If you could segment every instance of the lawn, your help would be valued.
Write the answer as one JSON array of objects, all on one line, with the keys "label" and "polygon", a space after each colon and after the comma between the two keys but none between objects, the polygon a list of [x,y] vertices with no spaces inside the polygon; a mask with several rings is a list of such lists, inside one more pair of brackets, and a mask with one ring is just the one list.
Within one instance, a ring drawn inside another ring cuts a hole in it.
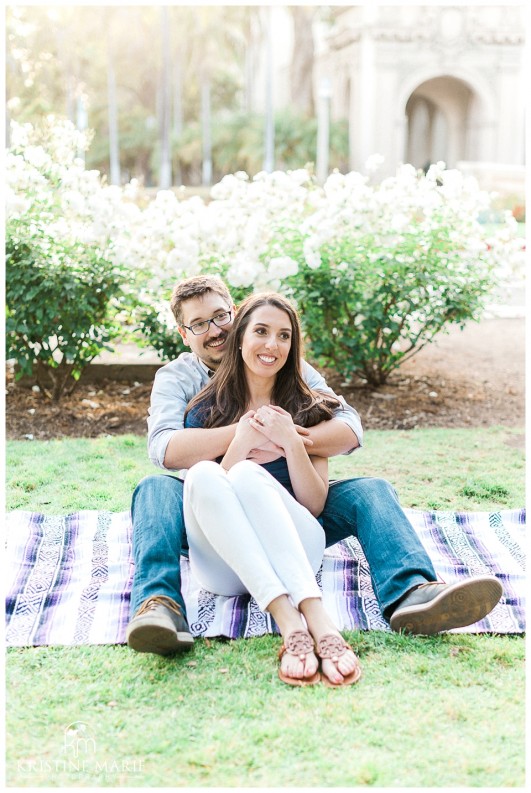
[{"label": "lawn", "polygon": [[[483,510],[524,506],[525,500],[523,430],[496,427],[487,429],[433,429],[406,431],[370,431],[365,434],[365,447],[349,456],[333,458],[329,475],[338,478],[357,476],[381,476],[391,481],[398,492],[403,506],[425,509]],[[72,439],[45,441],[8,441],[7,446],[7,508],[40,511],[50,514],[86,509],[124,510],[129,509],[132,491],[143,476],[162,472],[151,465],[147,458],[146,441],[142,437],[128,435],[93,439]]]},{"label": "lawn", "polygon": [[[198,640],[191,655],[174,659],[136,654],[124,646],[15,648],[7,654],[7,785],[18,787],[515,787],[524,786],[525,679],[525,640],[519,636],[442,635],[434,637],[408,637],[376,631],[345,634],[360,656],[364,675],[358,686],[336,690],[317,688],[295,689],[282,685],[276,675],[277,637],[232,641]],[[404,506],[422,509],[492,510],[517,508],[525,504],[524,453],[519,447],[522,432],[501,427],[484,430],[420,430],[409,432],[367,432],[365,450],[333,462],[331,476],[380,475],[393,482]],[[128,436],[90,440],[7,443],[7,507],[57,514],[84,508],[126,510],[136,481],[154,470],[146,460],[145,439]],[[78,722],[87,738],[77,755],[68,726]]]}]

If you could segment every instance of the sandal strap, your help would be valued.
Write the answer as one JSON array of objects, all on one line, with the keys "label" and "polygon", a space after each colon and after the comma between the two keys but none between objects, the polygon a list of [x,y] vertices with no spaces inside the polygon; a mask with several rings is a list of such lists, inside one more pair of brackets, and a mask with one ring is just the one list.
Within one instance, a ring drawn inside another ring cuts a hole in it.
[{"label": "sandal strap", "polygon": [[321,637],[318,643],[317,652],[321,659],[332,659],[335,663],[340,656],[344,654],[347,650],[352,649],[341,637],[333,634],[326,634]]},{"label": "sandal strap", "polygon": [[279,653],[279,658],[286,652],[292,655],[297,656],[302,660],[309,653],[314,652],[315,647],[312,639],[307,630],[300,629],[291,632],[285,639]]}]

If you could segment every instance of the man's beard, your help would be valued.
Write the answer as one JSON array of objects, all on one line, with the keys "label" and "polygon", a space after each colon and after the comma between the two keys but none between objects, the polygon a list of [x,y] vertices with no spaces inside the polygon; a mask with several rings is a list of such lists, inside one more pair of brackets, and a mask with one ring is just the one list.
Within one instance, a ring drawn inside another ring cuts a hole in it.
[{"label": "man's beard", "polygon": [[[212,342],[218,343],[223,340],[223,344],[218,347],[212,347],[209,343],[204,345],[204,361],[213,368],[218,365],[225,353],[225,349],[224,345],[228,337],[227,333],[223,336],[219,336]],[[218,349],[220,350],[218,354]]]}]

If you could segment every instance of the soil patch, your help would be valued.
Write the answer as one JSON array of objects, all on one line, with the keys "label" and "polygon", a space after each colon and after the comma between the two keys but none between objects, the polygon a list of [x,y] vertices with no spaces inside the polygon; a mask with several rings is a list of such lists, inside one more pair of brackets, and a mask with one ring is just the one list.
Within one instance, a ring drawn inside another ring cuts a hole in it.
[{"label": "soil patch", "polygon": [[[391,376],[387,384],[377,389],[348,385],[332,371],[323,371],[330,386],[360,412],[365,429],[407,429],[431,427],[483,427],[500,425],[523,428],[525,419],[524,319],[489,319],[477,324],[471,323],[463,330],[453,328],[418,353]],[[72,394],[55,405],[30,387],[14,383],[13,373],[8,373],[6,395],[6,438],[11,439],[48,439],[64,437],[94,437],[129,433],[146,435],[146,421],[152,383],[104,380],[100,383],[80,382]],[[523,446],[523,433],[519,441]]]},{"label": "soil patch", "polygon": [[355,388],[342,384],[330,373],[327,378],[332,386],[359,410],[366,428],[389,429],[411,429],[417,427],[484,427],[497,425],[525,427],[525,323],[523,319],[489,319],[479,323],[470,323],[463,330],[454,327],[421,350],[391,375],[386,385],[377,389]]}]

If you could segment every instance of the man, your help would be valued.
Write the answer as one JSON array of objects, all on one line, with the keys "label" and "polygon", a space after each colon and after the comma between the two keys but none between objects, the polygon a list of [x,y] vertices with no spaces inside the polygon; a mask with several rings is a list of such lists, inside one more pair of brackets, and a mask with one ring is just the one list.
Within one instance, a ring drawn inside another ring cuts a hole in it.
[{"label": "man", "polygon": [[[383,479],[363,477],[331,483],[322,518],[328,547],[352,534],[358,538],[369,563],[374,591],[383,614],[393,630],[427,635],[474,623],[490,612],[501,597],[502,587],[495,577],[485,576],[450,585],[438,581],[431,562],[398,501],[392,486]],[[179,283],[173,291],[171,306],[182,340],[191,349],[157,371],[153,388],[148,423],[148,446],[151,462],[169,471],[189,468],[198,461],[222,457],[234,436],[236,425],[211,429],[183,428],[185,406],[206,383],[223,357],[235,310],[230,294],[224,283],[216,276],[197,276]],[[132,618],[127,629],[128,646],[137,651],[167,655],[193,647],[181,590],[180,557],[188,549],[183,519],[183,479],[170,475],[145,477],[135,490],[132,500],[134,575],[131,603]],[[342,405],[331,420],[300,431],[311,454],[329,457],[352,452],[362,444],[362,428],[358,413],[340,398]],[[303,361],[305,379],[311,388],[331,391],[319,373]],[[263,463],[278,456],[278,451],[264,438],[264,445],[252,452],[252,459]]]}]

